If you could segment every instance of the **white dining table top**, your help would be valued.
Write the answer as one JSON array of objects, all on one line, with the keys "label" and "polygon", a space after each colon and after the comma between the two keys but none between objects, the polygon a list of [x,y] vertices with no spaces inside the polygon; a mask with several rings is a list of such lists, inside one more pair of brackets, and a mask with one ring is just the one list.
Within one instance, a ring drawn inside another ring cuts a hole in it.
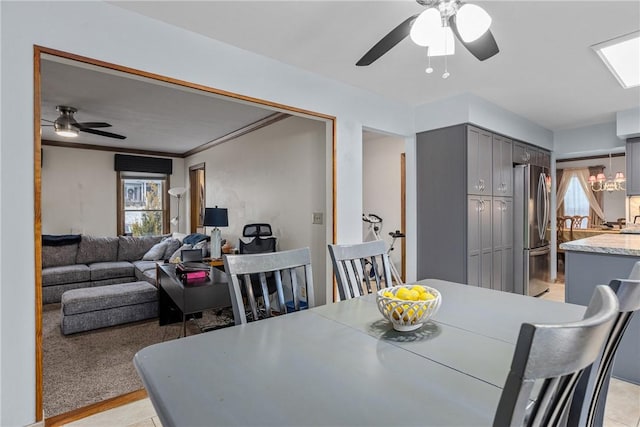
[{"label": "white dining table top", "polygon": [[378,311],[373,294],[359,298],[150,346],[136,353],[134,363],[163,426],[264,425],[491,425],[511,361],[521,322],[554,323],[578,320],[582,317],[585,307],[495,291],[437,280],[427,280],[420,282],[441,291],[442,305],[433,319],[415,332],[396,332]]}]

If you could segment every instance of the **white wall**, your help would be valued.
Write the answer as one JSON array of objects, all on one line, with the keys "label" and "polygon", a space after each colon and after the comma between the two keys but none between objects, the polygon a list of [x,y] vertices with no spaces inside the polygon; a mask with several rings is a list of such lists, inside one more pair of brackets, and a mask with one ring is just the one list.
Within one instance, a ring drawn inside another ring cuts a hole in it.
[{"label": "white wall", "polygon": [[[99,236],[117,236],[117,174],[114,170],[114,152],[50,146],[43,146],[42,187],[42,234],[83,234]],[[171,186],[183,186],[183,159],[175,158],[173,162],[173,173],[170,177]],[[177,204],[175,199],[171,199],[171,216],[176,214]]]},{"label": "white wall", "polygon": [[[609,157],[602,157],[604,158],[561,162],[556,163],[556,169],[575,168],[582,168],[592,166],[605,166],[604,172],[607,177],[610,173],[614,177],[616,172],[620,171],[626,174],[626,156],[612,157],[611,162],[611,171],[609,165]],[[626,191],[605,192],[603,196],[604,211],[606,221],[612,222],[616,222],[618,218],[626,217],[626,209],[625,205],[626,197]]]},{"label": "white wall", "polygon": [[616,134],[621,139],[625,139],[640,136],[640,107],[630,109],[616,113]]},{"label": "white wall", "polygon": [[336,211],[337,241],[361,240],[362,176],[362,126],[406,136],[415,134],[412,107],[376,95],[281,63],[127,11],[105,2],[17,2],[1,1],[0,6],[1,80],[2,94],[1,102],[0,190],[0,304],[1,411],[0,426],[28,425],[35,420],[35,317],[34,256],[24,255],[34,252],[33,226],[34,222],[33,125],[33,45],[39,45],[240,94],[330,115],[337,117],[335,155],[337,176]]},{"label": "white wall", "polygon": [[625,141],[618,138],[616,134],[616,122],[610,122],[595,125],[565,130],[561,130],[554,132],[554,150],[558,159],[596,155],[608,155],[609,152],[616,153],[625,152]]},{"label": "white wall", "polygon": [[[391,243],[391,239],[388,233],[401,228],[401,155],[405,150],[405,142],[402,138],[365,132],[363,144],[363,213],[373,213],[383,218],[383,227],[379,232],[388,247]],[[401,272],[401,262],[402,254],[401,243],[398,239],[390,256],[398,271]],[[368,241],[375,239],[367,223],[363,223],[363,240]]]},{"label": "white wall", "polygon": [[484,99],[469,93],[459,95],[431,103],[418,106],[415,111],[416,132],[420,132],[465,123],[471,123],[497,133],[551,150],[553,149],[553,134],[550,130],[538,125],[523,117],[502,108]]},{"label": "white wall", "polygon": [[222,239],[229,239],[236,248],[244,225],[250,223],[269,223],[278,241],[278,250],[311,247],[316,304],[325,304],[326,287],[331,285],[332,281],[327,281],[325,262],[327,255],[326,222],[322,225],[312,225],[312,212],[322,212],[326,218],[325,201],[326,182],[325,175],[325,122],[296,117],[291,117],[284,120],[192,156],[186,159],[187,167],[204,162],[206,179],[206,208],[217,205],[228,209],[229,227],[221,227]]}]

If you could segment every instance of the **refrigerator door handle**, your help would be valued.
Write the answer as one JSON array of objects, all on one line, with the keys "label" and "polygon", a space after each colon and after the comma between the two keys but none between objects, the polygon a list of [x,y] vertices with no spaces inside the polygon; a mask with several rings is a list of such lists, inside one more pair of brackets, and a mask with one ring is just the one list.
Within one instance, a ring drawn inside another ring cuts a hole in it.
[{"label": "refrigerator door handle", "polygon": [[537,205],[536,220],[538,228],[538,235],[541,241],[544,241],[545,233],[546,233],[545,226],[543,225],[545,214],[544,210],[547,208],[544,206],[545,198],[545,178],[543,173],[540,173],[538,181],[537,190]]},{"label": "refrigerator door handle", "polygon": [[549,223],[550,217],[550,189],[547,185],[547,177],[543,172],[543,183],[544,199],[545,203],[544,208],[544,221],[543,228],[545,232],[543,234],[546,238],[546,229]]}]

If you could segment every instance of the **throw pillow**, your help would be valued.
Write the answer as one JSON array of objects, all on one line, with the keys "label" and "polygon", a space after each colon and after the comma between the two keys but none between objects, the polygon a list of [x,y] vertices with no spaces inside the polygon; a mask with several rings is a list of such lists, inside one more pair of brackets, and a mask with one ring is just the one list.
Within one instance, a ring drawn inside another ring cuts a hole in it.
[{"label": "throw pillow", "polygon": [[167,260],[165,259],[170,259],[176,250],[180,248],[182,244],[181,244],[180,240],[176,239],[169,239],[167,242],[167,246],[163,255],[162,259]]},{"label": "throw pillow", "polygon": [[160,260],[164,259],[164,255],[169,242],[168,240],[167,240],[154,244],[144,255],[142,260],[147,261],[151,261]]}]

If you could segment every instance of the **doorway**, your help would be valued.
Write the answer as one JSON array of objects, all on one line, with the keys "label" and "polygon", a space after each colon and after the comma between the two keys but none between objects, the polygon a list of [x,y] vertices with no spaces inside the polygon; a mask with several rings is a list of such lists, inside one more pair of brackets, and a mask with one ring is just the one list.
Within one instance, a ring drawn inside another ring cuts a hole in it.
[{"label": "doorway", "polygon": [[[363,138],[363,214],[377,214],[383,221],[381,225],[380,236],[385,242],[388,248],[393,245],[392,249],[389,254],[390,258],[400,273],[402,280],[406,281],[406,246],[404,238],[393,239],[389,234],[398,231],[403,234],[405,233],[405,210],[406,206],[405,173],[405,138],[364,130]],[[363,223],[363,241],[369,241],[375,238],[368,223]]]},{"label": "doorway", "polygon": [[190,206],[190,233],[204,233],[204,219],[206,200],[205,201],[206,189],[205,163],[201,163],[189,167]]},{"label": "doorway", "polygon": [[[43,317],[42,302],[42,248],[41,241],[43,232],[42,221],[42,167],[41,156],[42,142],[39,130],[42,114],[42,84],[41,65],[44,59],[55,58],[62,61],[79,63],[81,67],[98,67],[108,69],[110,74],[121,74],[134,75],[133,79],[146,79],[163,82],[157,85],[167,87],[172,85],[181,90],[202,92],[206,96],[221,98],[231,103],[250,104],[266,110],[280,112],[323,123],[323,128],[326,128],[326,136],[323,141],[329,154],[324,160],[323,170],[327,170],[322,182],[334,190],[327,193],[323,208],[326,210],[326,232],[322,236],[322,244],[316,245],[325,248],[323,252],[318,251],[317,256],[322,255],[326,266],[326,241],[334,242],[336,232],[333,217],[335,210],[335,190],[334,186],[336,171],[333,155],[335,151],[335,117],[231,93],[145,72],[63,52],[36,46],[34,50],[34,184],[34,228],[35,264],[36,366],[36,422],[43,419],[43,345],[42,324]],[[118,397],[106,402],[101,402],[79,409],[68,414],[62,414],[63,418],[57,417],[56,423],[67,422],[84,417],[90,412],[96,412],[145,397],[144,389],[127,395]],[[133,154],[152,155],[159,155],[167,157],[188,157],[184,153],[175,155],[154,149],[154,151],[138,150]],[[95,152],[122,151],[111,148],[98,148],[85,144],[84,148]],[[185,179],[190,179],[190,175],[181,168],[178,173]],[[318,273],[329,276],[331,272],[318,269]],[[318,287],[326,286],[326,281],[318,281]],[[205,203],[204,197],[200,200],[203,207]],[[100,117],[103,121],[109,117]],[[47,424],[53,421],[47,418]],[[207,177],[203,173],[202,180]],[[329,293],[325,290],[321,295]]]}]

